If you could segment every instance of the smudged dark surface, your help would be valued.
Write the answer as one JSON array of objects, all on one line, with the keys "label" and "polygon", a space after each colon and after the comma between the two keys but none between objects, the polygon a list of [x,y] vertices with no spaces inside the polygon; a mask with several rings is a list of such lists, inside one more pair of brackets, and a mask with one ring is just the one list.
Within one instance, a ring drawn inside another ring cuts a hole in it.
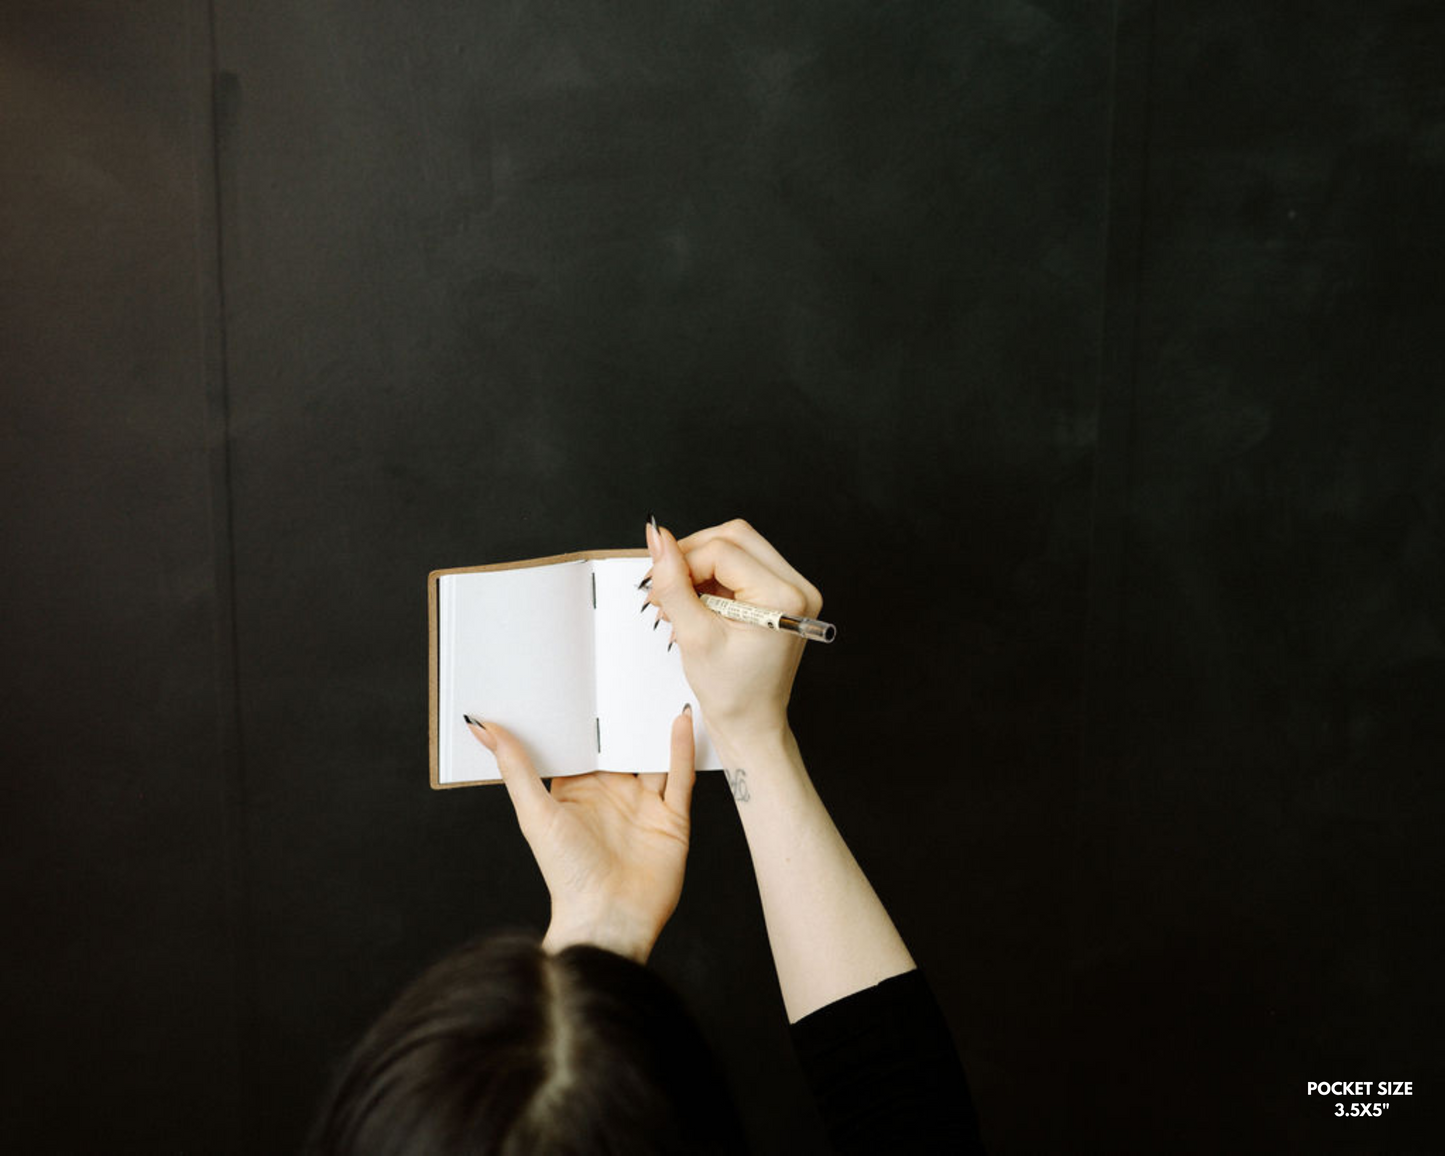
[{"label": "smudged dark surface", "polygon": [[[402,982],[478,928],[542,924],[546,896],[499,794],[426,790],[424,576],[430,568],[640,542],[648,513],[679,532],[744,514],[822,588],[840,641],[808,653],[794,697],[794,721],[820,789],[938,990],[968,1065],[986,1136],[997,1151],[1422,1151],[1439,1130],[1438,1061],[1423,1025],[1439,1017],[1442,640],[1442,244],[1445,240],[1445,20],[1434,5],[1052,4],[748,5],[189,5],[146,1],[109,12],[22,4],[0,38],[0,357],[6,563],[1,572],[10,768],[5,816],[12,1133],[49,1151],[270,1151],[294,1148],[332,1062]],[[821,1136],[792,1063],[746,854],[721,777],[700,786],[688,892],[654,959],[686,994],[728,1061],[760,1152],[816,1152]],[[1306,1080],[1417,1080],[1385,1119],[1338,1122]]]}]

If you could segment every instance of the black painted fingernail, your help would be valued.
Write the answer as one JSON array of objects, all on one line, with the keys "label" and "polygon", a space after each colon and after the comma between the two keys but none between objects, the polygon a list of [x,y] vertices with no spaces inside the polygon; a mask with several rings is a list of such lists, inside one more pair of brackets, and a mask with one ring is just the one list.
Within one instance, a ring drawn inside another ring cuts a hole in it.
[{"label": "black painted fingernail", "polygon": [[469,715],[464,713],[463,718],[469,725],[473,725],[479,727],[484,730],[486,730],[485,724]]},{"label": "black painted fingernail", "polygon": [[667,652],[670,652],[675,641],[675,639],[670,640],[667,648]]},{"label": "black painted fingernail", "polygon": [[685,703],[683,709],[683,713],[691,717],[692,712],[692,708],[690,703]]},{"label": "black painted fingernail", "polygon": [[645,611],[651,603],[650,598],[642,604],[639,612]]},{"label": "black painted fingernail", "polygon": [[650,589],[652,580],[650,576],[645,576],[638,584],[637,589]]},{"label": "black painted fingernail", "polygon": [[660,612],[658,618],[654,620],[653,629],[655,630],[661,621]]}]

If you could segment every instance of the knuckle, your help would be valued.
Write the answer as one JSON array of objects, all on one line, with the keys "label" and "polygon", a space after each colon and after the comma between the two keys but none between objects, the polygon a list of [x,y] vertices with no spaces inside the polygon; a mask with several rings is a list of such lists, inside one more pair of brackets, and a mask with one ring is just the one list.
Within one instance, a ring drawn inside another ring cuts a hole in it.
[{"label": "knuckle", "polygon": [[806,615],[809,609],[809,600],[803,592],[792,586],[786,586],[779,597],[779,609],[792,616],[801,616]]},{"label": "knuckle", "polygon": [[735,534],[743,534],[752,531],[753,527],[744,518],[738,517],[732,519],[725,524],[724,529],[730,533]]}]

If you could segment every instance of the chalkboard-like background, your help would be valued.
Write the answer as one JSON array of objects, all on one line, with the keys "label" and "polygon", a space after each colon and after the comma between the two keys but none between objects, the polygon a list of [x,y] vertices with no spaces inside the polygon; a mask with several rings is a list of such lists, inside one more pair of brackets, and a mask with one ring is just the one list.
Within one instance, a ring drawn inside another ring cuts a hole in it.
[{"label": "chalkboard-like background", "polygon": [[[742,3],[10,2],[0,18],[0,500],[3,504],[5,1133],[20,1151],[257,1153],[294,1149],[333,1062],[403,983],[446,949],[486,928],[542,927],[546,896],[501,793],[427,790],[424,576],[430,568],[641,543],[649,513],[679,533],[744,515],[823,589],[840,641],[808,652],[794,696],[794,726],[822,793],[940,994],[968,1069],[994,1151],[1438,1151],[1442,1132],[1442,742],[1445,738],[1445,336],[1445,11],[1433,3]],[[819,1124],[794,1069],[745,848],[721,780],[699,787],[687,892],[655,955],[724,1054],[760,1153],[820,1151]],[[1381,1119],[1341,1120],[1305,1084],[1317,1080],[1412,1080]]]}]

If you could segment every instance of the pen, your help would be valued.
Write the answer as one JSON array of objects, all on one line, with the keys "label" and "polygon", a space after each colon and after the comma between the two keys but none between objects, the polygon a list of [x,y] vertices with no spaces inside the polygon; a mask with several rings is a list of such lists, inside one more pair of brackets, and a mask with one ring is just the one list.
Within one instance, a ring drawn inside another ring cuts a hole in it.
[{"label": "pen", "polygon": [[771,609],[710,594],[699,594],[700,601],[722,617],[732,620],[776,630],[791,632],[804,638],[829,643],[836,637],[836,626],[812,618],[790,615],[778,610]]}]

